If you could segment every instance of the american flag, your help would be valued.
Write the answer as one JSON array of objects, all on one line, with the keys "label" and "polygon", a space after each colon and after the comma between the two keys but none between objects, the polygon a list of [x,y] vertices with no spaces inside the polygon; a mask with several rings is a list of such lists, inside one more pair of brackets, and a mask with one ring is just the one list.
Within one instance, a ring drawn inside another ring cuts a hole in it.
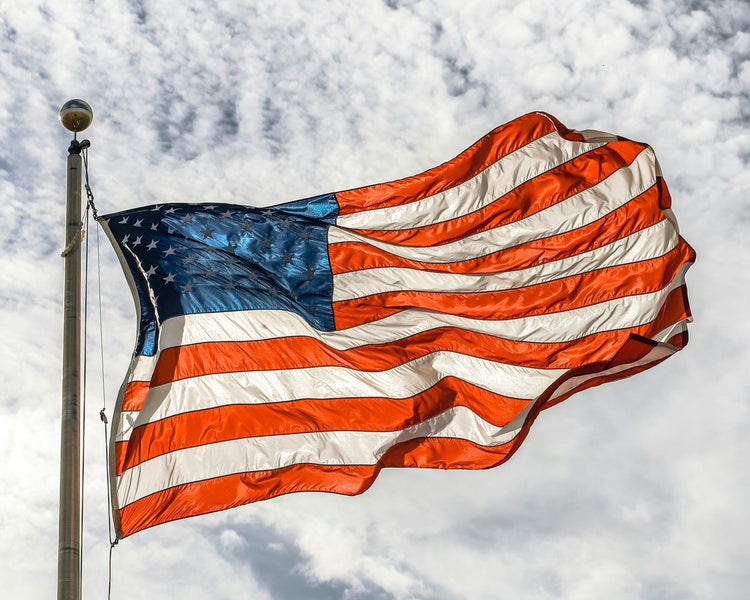
[{"label": "american flag", "polygon": [[569,130],[548,114],[531,113],[494,130],[450,162],[413,177],[265,208],[210,203],[150,205],[107,215],[101,221],[118,254],[135,299],[140,321],[135,352],[114,412],[111,456],[114,517],[119,538],[160,523],[299,491],[323,491],[354,495],[368,489],[382,467],[485,468],[501,464],[518,448],[538,413],[577,391],[650,368],[685,346],[690,315],[683,278],[695,253],[679,235],[668,192],[650,146],[599,132]]}]

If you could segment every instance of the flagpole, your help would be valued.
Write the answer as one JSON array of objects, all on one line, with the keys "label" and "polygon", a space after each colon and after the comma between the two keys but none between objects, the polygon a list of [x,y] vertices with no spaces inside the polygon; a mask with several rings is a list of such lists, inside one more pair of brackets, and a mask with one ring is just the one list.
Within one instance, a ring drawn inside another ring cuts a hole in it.
[{"label": "flagpole", "polygon": [[62,254],[64,258],[64,289],[61,444],[59,521],[58,554],[58,600],[79,600],[81,596],[81,535],[81,442],[80,438],[81,422],[80,391],[81,341],[81,198],[82,168],[81,149],[86,146],[77,140],[77,133],[87,128],[93,117],[90,105],[80,100],[70,100],[64,104],[60,111],[59,118],[64,127],[75,134],[68,148],[65,247]]}]

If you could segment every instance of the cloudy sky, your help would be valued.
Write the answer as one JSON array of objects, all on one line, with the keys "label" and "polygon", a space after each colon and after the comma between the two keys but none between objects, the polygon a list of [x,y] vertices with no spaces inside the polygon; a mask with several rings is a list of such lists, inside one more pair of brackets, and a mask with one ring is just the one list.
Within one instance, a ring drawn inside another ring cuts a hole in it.
[{"label": "cloudy sky", "polygon": [[[265,205],[412,175],[450,159],[494,127],[533,110],[547,110],[571,128],[604,130],[652,144],[660,160],[684,237],[698,250],[698,261],[687,278],[694,318],[689,347],[665,363],[632,379],[589,390],[540,415],[522,449],[506,465],[484,472],[385,470],[367,494],[353,498],[322,494],[295,494],[209,516],[168,524],[128,537],[114,549],[113,598],[394,599],[741,599],[750,587],[750,471],[747,296],[750,291],[750,128],[750,4],[745,0],[570,0],[544,3],[527,0],[195,1],[157,0],[0,0],[0,324],[0,580],[6,597],[50,598],[56,588],[62,271],[65,159],[69,135],[56,120],[64,101],[78,96],[92,104],[96,119],[89,130],[91,181],[99,211],[108,212],[156,202],[208,200]],[[104,598],[107,582],[107,524],[102,427],[98,417],[104,388],[109,413],[133,349],[136,312],[115,255],[102,237],[101,256],[105,373],[102,387],[96,311],[90,319],[84,596]]]}]

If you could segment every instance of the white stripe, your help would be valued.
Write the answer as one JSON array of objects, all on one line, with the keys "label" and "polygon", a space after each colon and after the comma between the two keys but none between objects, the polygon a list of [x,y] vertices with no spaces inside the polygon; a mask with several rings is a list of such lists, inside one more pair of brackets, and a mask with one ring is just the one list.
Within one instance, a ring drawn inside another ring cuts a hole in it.
[{"label": "white stripe", "polygon": [[525,243],[572,231],[598,220],[622,206],[655,184],[655,158],[651,149],[647,148],[641,152],[629,166],[618,170],[606,179],[560,202],[518,221],[474,234],[450,243],[427,247],[414,247],[380,241],[337,226],[330,227],[328,233],[329,244],[351,242],[364,243],[405,259],[431,263],[448,263],[472,259]]},{"label": "white stripe", "polygon": [[645,356],[637,361],[617,366],[607,370],[589,374],[573,377],[563,383],[552,395],[550,399],[555,399],[567,393],[591,379],[612,375],[640,366],[663,359],[675,353],[676,349],[666,344],[660,344],[655,347]]},{"label": "white stripe", "polygon": [[447,273],[400,267],[388,267],[367,269],[334,275],[333,302],[344,301],[381,293],[397,291],[414,291],[444,293],[470,293],[508,290],[542,283],[616,265],[642,261],[664,255],[678,245],[679,237],[669,221],[665,219],[650,227],[596,249],[566,258],[519,270],[488,274]]},{"label": "white stripe", "polygon": [[426,198],[397,206],[370,210],[339,216],[335,222],[339,226],[352,229],[387,230],[407,229],[450,220],[475,211],[489,204],[523,183],[578,156],[605,144],[602,143],[588,143],[566,140],[554,131],[522,147],[497,161],[469,180],[442,192]]},{"label": "white stripe", "polygon": [[454,327],[487,334],[506,339],[539,343],[557,343],[570,341],[599,332],[638,326],[652,321],[669,293],[684,283],[684,276],[688,266],[683,266],[669,285],[655,292],[618,298],[566,311],[504,320],[483,320],[427,311],[405,310],[376,321],[337,331],[319,331],[297,314],[280,310],[258,310],[195,314],[170,318],[162,324],[160,345],[162,349],[183,345],[227,341],[257,341],[297,336],[314,338],[337,350],[342,350],[370,344],[390,343],[422,332],[441,327]]},{"label": "white stripe", "polygon": [[121,411],[118,413],[119,417],[116,426],[116,430],[113,426],[112,435],[116,442],[125,441],[129,439],[135,426],[135,422],[138,416],[138,411]]},{"label": "white stripe", "polygon": [[618,136],[610,133],[587,129],[588,130],[575,130],[575,132],[580,134],[586,142],[614,142],[618,140]]},{"label": "white stripe", "polygon": [[137,355],[134,359],[129,381],[149,381],[151,378],[158,360],[158,353],[154,356]]},{"label": "white stripe", "polygon": [[520,399],[534,399],[567,370],[563,369],[538,369],[501,363],[453,352],[438,351],[382,371],[370,372],[336,366],[213,374],[185,379],[153,387],[150,391],[132,426],[136,427],[186,412],[207,409],[230,404],[254,404],[273,403],[305,399],[317,399],[361,397],[407,398],[426,390],[448,376],[455,376],[486,390]]},{"label": "white stripe", "polygon": [[342,431],[305,433],[258,437],[227,441],[179,450],[153,458],[125,471],[118,479],[118,495],[120,507],[169,487],[237,473],[269,470],[297,464],[347,465],[373,465],[395,444],[423,437],[440,437],[465,439],[484,446],[499,446],[512,440],[523,425],[527,411],[503,428],[495,426],[482,419],[466,407],[459,406],[449,409],[430,419],[405,429],[390,432]]},{"label": "white stripe", "polygon": [[650,339],[658,343],[666,343],[675,335],[687,332],[687,324],[693,320],[691,316],[671,325],[663,330],[652,336]]}]

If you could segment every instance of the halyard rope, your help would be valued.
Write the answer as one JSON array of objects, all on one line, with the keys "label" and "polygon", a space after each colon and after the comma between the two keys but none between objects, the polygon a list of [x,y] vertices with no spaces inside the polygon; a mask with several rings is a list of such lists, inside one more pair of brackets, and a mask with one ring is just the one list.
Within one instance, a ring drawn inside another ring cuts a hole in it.
[{"label": "halyard rope", "polygon": [[[83,233],[87,242],[85,258],[84,317],[83,383],[82,468],[81,479],[82,483],[81,496],[81,541],[83,538],[83,495],[85,443],[85,414],[87,379],[87,333],[88,311],[89,237],[90,233],[89,224],[89,211],[95,220],[99,220],[98,212],[94,203],[94,196],[90,186],[88,166],[88,148],[84,148],[82,152],[84,165],[85,179],[85,187],[87,198],[81,229],[63,252],[63,257],[69,252]],[[97,296],[98,304],[99,338],[100,355],[102,408],[99,413],[100,418],[104,426],[104,453],[106,481],[107,515],[109,545],[107,598],[111,599],[112,567],[112,551],[118,541],[113,535],[111,515],[111,504],[109,479],[110,473],[108,438],[108,420],[106,416],[106,393],[104,347],[102,296],[100,247],[99,231],[96,227]],[[81,556],[81,582],[83,558]]]}]

